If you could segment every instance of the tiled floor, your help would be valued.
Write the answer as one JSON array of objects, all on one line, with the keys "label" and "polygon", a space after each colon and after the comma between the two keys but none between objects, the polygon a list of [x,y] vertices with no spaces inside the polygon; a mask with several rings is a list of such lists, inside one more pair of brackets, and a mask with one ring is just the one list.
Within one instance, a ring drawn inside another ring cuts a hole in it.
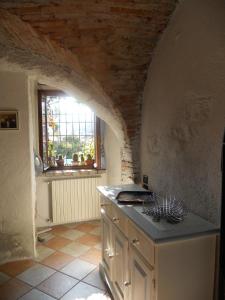
[{"label": "tiled floor", "polygon": [[69,300],[108,300],[112,298],[107,294],[106,286],[99,276],[98,267],[101,256],[100,224],[96,221],[83,223],[56,226],[50,231],[41,235],[44,240],[41,244],[40,241],[37,246],[39,256],[34,260],[26,260],[13,262],[0,265],[0,300],[14,300],[18,299],[25,300],[52,300],[56,299]]}]

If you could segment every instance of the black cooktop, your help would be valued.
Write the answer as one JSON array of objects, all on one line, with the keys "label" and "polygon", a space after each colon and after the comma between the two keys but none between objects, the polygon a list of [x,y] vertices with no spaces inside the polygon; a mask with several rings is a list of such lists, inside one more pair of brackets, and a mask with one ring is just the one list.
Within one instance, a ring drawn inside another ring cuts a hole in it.
[{"label": "black cooktop", "polygon": [[153,192],[145,190],[147,191],[122,191],[117,195],[116,200],[120,203],[128,204],[129,203],[135,204],[136,203],[142,203],[149,200],[151,195],[153,194],[151,193]]}]

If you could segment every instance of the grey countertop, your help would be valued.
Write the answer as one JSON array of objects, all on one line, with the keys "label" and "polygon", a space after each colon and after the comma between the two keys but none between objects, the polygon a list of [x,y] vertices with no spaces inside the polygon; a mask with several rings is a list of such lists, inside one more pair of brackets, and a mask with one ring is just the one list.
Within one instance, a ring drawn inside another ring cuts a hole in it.
[{"label": "grey countertop", "polygon": [[142,213],[142,205],[130,205],[132,204],[122,205],[117,202],[116,198],[119,193],[123,191],[147,191],[140,186],[133,184],[128,185],[112,186],[99,186],[98,191],[110,200],[118,207],[123,211],[126,216],[130,219],[142,230],[156,243],[158,243],[181,239],[191,238],[196,236],[219,233],[219,228],[205,220],[197,215],[190,212],[185,216],[183,221],[179,223],[175,224],[168,223],[167,221],[162,219],[160,222],[154,222],[151,217],[146,215]]}]

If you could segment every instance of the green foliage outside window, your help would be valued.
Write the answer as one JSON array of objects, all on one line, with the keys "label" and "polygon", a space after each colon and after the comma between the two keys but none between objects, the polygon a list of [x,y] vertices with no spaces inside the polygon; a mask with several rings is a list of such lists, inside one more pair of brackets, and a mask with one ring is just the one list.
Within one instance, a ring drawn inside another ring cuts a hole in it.
[{"label": "green foliage outside window", "polygon": [[90,154],[93,159],[95,158],[95,136],[83,136],[84,140],[80,139],[79,136],[72,135],[62,136],[60,129],[61,123],[56,123],[59,122],[55,119],[55,115],[59,114],[59,111],[53,113],[52,98],[49,99],[51,100],[47,100],[47,124],[48,134],[50,137],[48,140],[48,150],[49,164],[51,164],[51,158],[57,159],[60,154],[64,158],[72,160],[74,152],[80,157],[82,153],[86,161],[88,155]]}]

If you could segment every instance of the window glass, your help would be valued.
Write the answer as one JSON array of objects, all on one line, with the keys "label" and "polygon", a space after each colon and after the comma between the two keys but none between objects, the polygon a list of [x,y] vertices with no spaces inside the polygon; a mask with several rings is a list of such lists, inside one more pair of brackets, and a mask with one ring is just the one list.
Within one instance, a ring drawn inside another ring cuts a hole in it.
[{"label": "window glass", "polygon": [[87,106],[78,102],[76,99],[66,96],[48,95],[44,97],[43,96],[41,104],[42,138],[41,144],[43,160],[46,160],[50,167],[77,166],[81,166],[96,160],[96,151],[95,147],[96,143],[95,129],[96,125],[96,118],[94,112]]}]

